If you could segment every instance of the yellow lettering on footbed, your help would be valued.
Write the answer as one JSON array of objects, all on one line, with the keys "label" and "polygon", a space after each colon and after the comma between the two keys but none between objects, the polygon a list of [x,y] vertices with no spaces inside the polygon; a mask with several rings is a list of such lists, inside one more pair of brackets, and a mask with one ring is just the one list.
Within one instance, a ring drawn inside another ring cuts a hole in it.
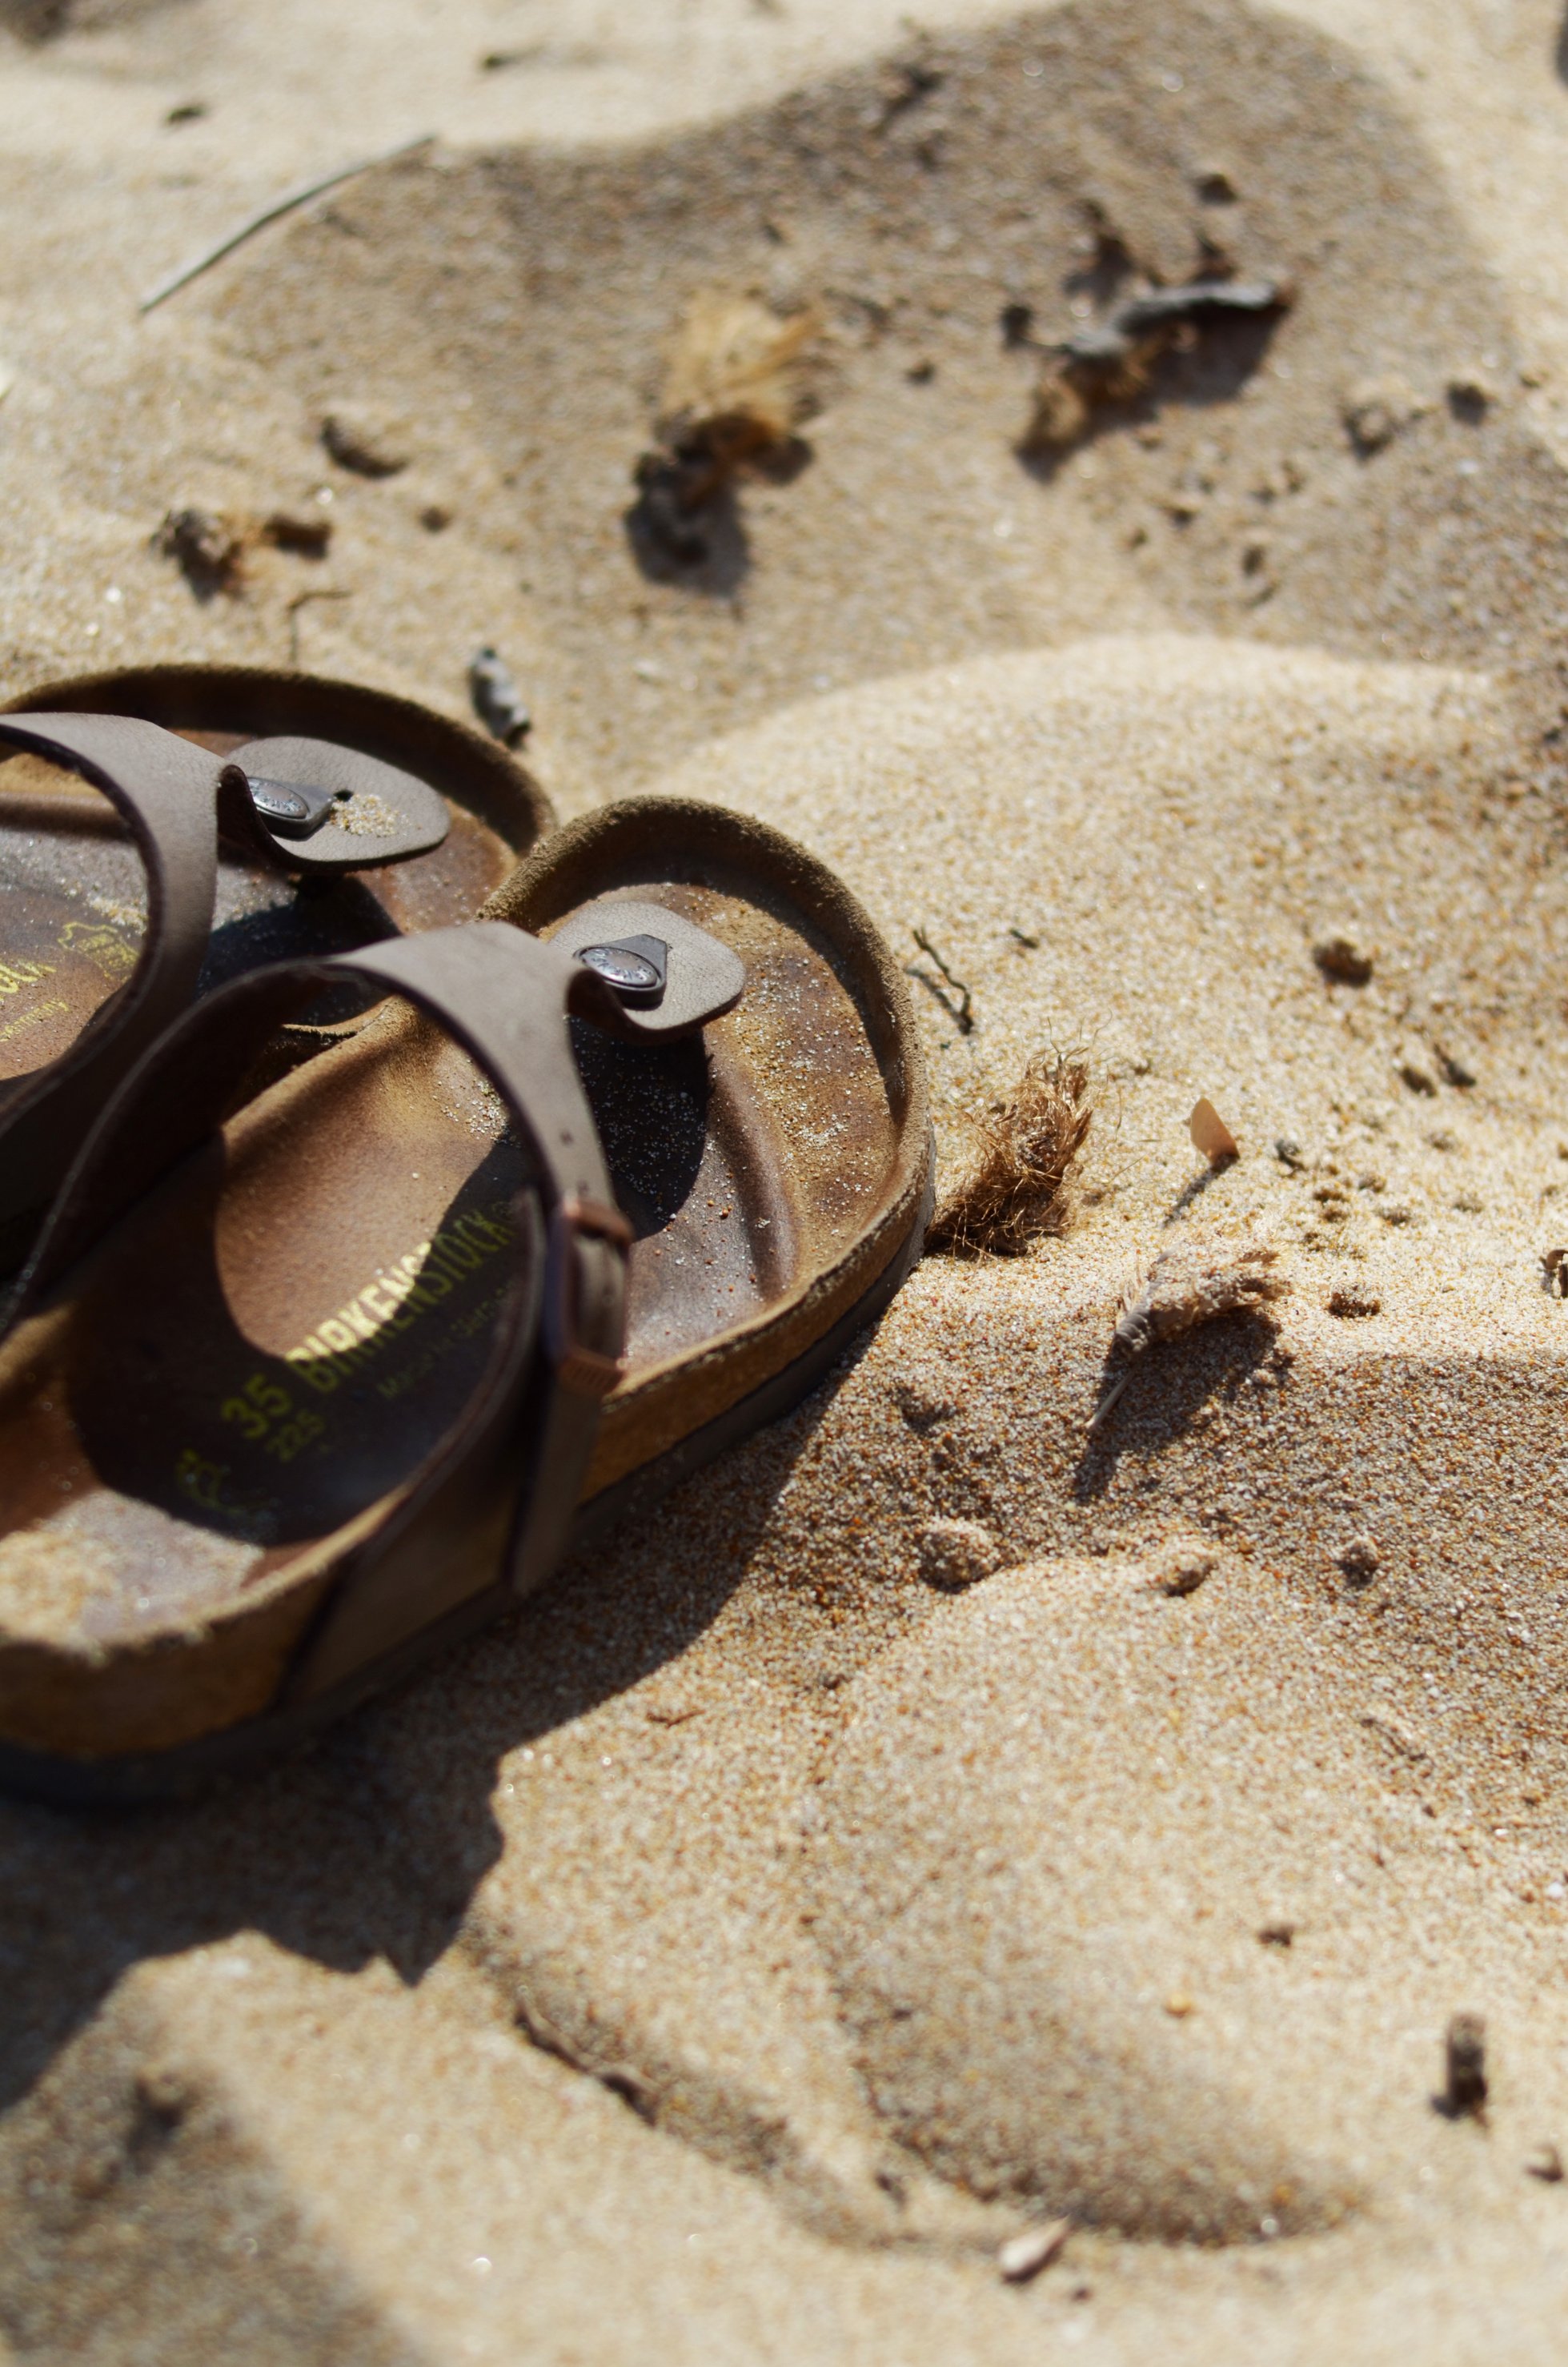
[{"label": "yellow lettering on footbed", "polygon": [[84,957],[110,977],[124,978],[135,966],[140,948],[130,943],[110,923],[71,921],[64,925],[57,941],[61,949],[71,956]]},{"label": "yellow lettering on footbed", "polygon": [[5,1041],[36,1025],[43,1019],[67,1012],[70,1006],[62,998],[55,998],[29,1007],[0,1030],[0,1041]]},{"label": "yellow lettering on footbed", "polygon": [[300,1343],[285,1352],[285,1359],[312,1390],[328,1395],[460,1286],[469,1274],[507,1247],[516,1232],[508,1203],[497,1200],[486,1213],[466,1213],[388,1267],[384,1267],[349,1300],[321,1319]]},{"label": "yellow lettering on footbed", "polygon": [[10,996],[23,991],[54,972],[54,966],[19,958],[12,961],[0,961],[0,995]]}]

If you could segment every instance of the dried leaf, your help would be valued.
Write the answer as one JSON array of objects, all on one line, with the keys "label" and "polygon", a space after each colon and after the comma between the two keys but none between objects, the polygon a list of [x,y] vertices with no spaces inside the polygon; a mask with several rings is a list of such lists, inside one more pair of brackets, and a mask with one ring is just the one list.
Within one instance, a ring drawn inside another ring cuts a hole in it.
[{"label": "dried leaf", "polygon": [[1201,1097],[1191,1112],[1189,1123],[1190,1138],[1198,1150],[1214,1165],[1239,1157],[1239,1148],[1232,1133],[1213,1104],[1206,1097]]}]

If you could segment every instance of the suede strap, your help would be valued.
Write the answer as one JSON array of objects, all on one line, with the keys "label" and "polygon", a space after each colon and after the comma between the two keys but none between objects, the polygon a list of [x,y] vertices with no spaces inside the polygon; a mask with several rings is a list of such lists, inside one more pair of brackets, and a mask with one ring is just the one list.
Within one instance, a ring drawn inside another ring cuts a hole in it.
[{"label": "suede strap", "polygon": [[48,1204],[94,1117],[139,1055],[190,1002],[209,944],[216,875],[216,793],[223,760],[141,719],[122,717],[40,714],[0,717],[0,745],[26,750],[73,769],[107,797],[130,826],[146,872],[149,916],[139,959],[129,980],[94,1014],[68,1051],[8,1093],[0,1111],[0,1223]]}]

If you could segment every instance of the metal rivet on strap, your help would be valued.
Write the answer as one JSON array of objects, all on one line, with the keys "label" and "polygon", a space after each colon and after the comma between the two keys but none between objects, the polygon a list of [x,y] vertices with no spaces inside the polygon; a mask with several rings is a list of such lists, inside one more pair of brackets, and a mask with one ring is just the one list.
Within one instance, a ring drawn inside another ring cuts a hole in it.
[{"label": "metal rivet on strap", "polygon": [[255,811],[268,826],[288,837],[310,836],[323,825],[336,799],[335,793],[307,785],[293,784],[245,774],[243,777]]},{"label": "metal rivet on strap", "polygon": [[653,935],[637,934],[619,940],[591,944],[577,950],[576,957],[607,981],[626,1003],[641,1005],[659,1002],[666,987],[669,945]]}]

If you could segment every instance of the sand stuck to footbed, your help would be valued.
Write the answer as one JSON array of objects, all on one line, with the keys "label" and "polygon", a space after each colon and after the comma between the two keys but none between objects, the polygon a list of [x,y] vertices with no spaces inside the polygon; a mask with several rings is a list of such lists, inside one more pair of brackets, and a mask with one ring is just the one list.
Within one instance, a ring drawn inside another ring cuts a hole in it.
[{"label": "sand stuck to footbed", "polygon": [[[1020,17],[958,0],[912,28],[890,0],[697,0],[677,11],[556,0],[81,6],[0,11],[0,175],[15,225],[0,300],[3,687],[157,657],[309,664],[468,710],[476,657],[505,668],[504,713],[564,812],[634,789],[701,795],[766,817],[840,869],[910,969],[931,1070],[944,1194],[1019,1137],[1029,1077],[1075,1081],[992,1240],[949,1240],[813,1399],[297,1766],[195,1806],[111,1823],[0,1806],[6,2010],[0,2053],[0,2349],[20,2360],[427,2367],[528,2360],[1021,2367],[1055,2352],[1185,2365],[1554,2360],[1568,2283],[1568,1629],[1562,1255],[1568,1251],[1561,654],[1568,593],[1567,98],[1555,11],[1080,1]],[[1030,436],[1065,354],[1112,333],[1138,291],[1201,279],[1275,285],[1278,304],[1194,310],[1056,446]],[[429,130],[437,138],[287,214],[143,317],[138,297],[293,185]],[[162,529],[180,517],[269,522],[233,568],[190,568]],[[47,1626],[48,1557],[16,1580]]]}]

